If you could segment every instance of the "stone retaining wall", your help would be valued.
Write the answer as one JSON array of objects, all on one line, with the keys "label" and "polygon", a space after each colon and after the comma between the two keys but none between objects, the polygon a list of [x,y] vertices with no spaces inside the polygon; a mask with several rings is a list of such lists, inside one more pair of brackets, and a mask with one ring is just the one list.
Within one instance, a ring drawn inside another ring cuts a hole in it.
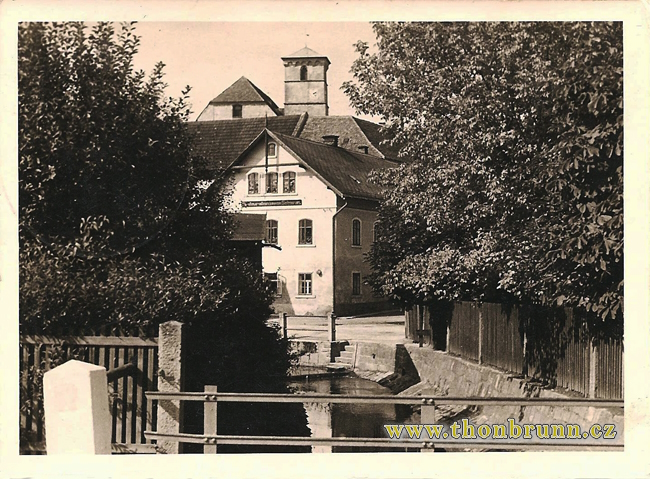
[{"label": "stone retaining wall", "polygon": [[[575,398],[580,396],[569,391],[547,390],[536,387],[524,379],[519,379],[496,369],[464,360],[446,353],[426,348],[420,348],[416,345],[405,345],[407,350],[420,376],[422,382],[416,386],[420,395],[478,396],[483,397],[508,397]],[[622,408],[617,408],[529,406],[525,407],[509,406],[487,406],[481,408],[473,421],[477,424],[506,423],[508,418],[513,418],[522,424],[549,424],[553,423],[580,424],[581,431],[585,431],[593,424],[612,424],[616,425],[617,437],[610,444],[622,443],[624,420]]]}]

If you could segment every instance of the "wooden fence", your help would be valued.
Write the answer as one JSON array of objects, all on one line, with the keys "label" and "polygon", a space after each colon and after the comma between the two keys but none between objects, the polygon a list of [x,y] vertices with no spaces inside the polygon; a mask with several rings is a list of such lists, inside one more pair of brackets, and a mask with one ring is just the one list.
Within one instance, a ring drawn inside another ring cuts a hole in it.
[{"label": "wooden fence", "polygon": [[599,339],[595,348],[598,358],[594,361],[596,365],[595,378],[596,387],[594,397],[607,399],[622,397],[623,386],[624,362],[623,341],[611,339],[607,340]]},{"label": "wooden fence", "polygon": [[499,304],[484,303],[479,309],[482,316],[481,320],[482,330],[481,361],[490,365],[519,374],[523,373],[524,334],[520,324],[518,307],[506,308]]},{"label": "wooden fence", "polygon": [[157,389],[158,354],[158,342],[156,337],[146,338],[123,336],[76,336],[58,337],[31,335],[20,335],[21,419],[21,453],[35,453],[44,452],[44,423],[42,401],[42,378],[46,371],[70,359],[77,359],[102,366],[109,370],[131,363],[136,367],[133,375],[114,380],[109,385],[109,406],[112,417],[112,442],[117,451],[145,451],[152,446],[143,446],[152,442],[145,438],[144,431],[156,426],[156,404],[146,397],[145,392]]},{"label": "wooden fence", "polygon": [[[415,341],[421,340],[422,332],[433,335],[435,347],[469,360],[499,368],[518,375],[523,374],[553,381],[557,386],[578,392],[587,397],[610,399],[619,399],[623,397],[623,343],[620,338],[592,339],[571,309],[559,309],[551,312],[547,320],[534,322],[530,319],[535,310],[511,305],[488,303],[455,302],[448,313],[436,306],[415,306],[407,310],[405,316],[405,336]],[[440,325],[443,321],[447,325],[445,342],[434,336],[440,336]]]},{"label": "wooden fence", "polygon": [[480,331],[479,322],[480,309],[475,303],[456,303],[454,307],[454,313],[449,328],[448,351],[461,357],[475,361],[479,361]]}]

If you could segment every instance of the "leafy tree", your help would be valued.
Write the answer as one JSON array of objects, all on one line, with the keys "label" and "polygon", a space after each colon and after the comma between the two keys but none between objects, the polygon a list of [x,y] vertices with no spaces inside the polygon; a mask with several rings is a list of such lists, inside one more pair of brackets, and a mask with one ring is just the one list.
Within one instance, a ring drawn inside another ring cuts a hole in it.
[{"label": "leafy tree", "polygon": [[380,23],[373,26],[378,39],[375,51],[362,41],[356,45],[359,55],[352,68],[354,79],[343,86],[357,112],[381,116],[407,162],[393,170],[377,173],[376,180],[388,187],[380,212],[380,238],[370,255],[375,289],[408,303],[448,300],[514,300],[539,304],[576,306],[601,319],[622,319],[623,283],[623,188],[622,25],[618,23]]},{"label": "leafy tree", "polygon": [[[210,331],[239,352],[225,359],[215,370],[228,384],[261,376],[284,374],[289,364],[285,344],[277,340],[277,332],[266,325],[272,299],[255,265],[239,255],[229,242],[235,223],[224,207],[225,198],[218,181],[210,188],[193,178],[189,150],[187,88],[178,99],[164,97],[163,64],[159,62],[147,79],[142,71],[133,71],[133,59],[140,43],[133,24],[123,24],[117,32],[110,23],[98,23],[90,29],[82,23],[25,23],[19,27],[19,161],[21,261],[20,276],[20,327],[48,333],[63,329],[108,327],[129,329],[175,319]],[[246,367],[255,359],[257,368]]]},{"label": "leafy tree", "polygon": [[[187,129],[189,87],[176,99],[164,96],[163,63],[158,63],[148,77],[132,68],[139,41],[133,24],[123,24],[117,32],[110,23],[99,23],[90,28],[82,23],[26,23],[19,26],[20,317],[21,331],[45,333],[105,328],[130,330],[133,326],[149,326],[173,319],[186,323],[193,346],[189,354],[187,388],[200,391],[204,384],[218,384],[222,392],[277,388],[277,378],[284,376],[290,364],[286,342],[278,338],[277,330],[267,325],[272,297],[263,283],[259,268],[233,248],[229,240],[236,225],[225,209],[221,175],[211,186],[193,177]],[[285,413],[287,408],[246,407],[244,417],[235,405],[220,420],[221,429],[241,433],[248,423],[269,426],[269,418]],[[305,428],[304,412],[285,424],[295,429]],[[23,406],[28,409],[27,399],[23,393]]]}]

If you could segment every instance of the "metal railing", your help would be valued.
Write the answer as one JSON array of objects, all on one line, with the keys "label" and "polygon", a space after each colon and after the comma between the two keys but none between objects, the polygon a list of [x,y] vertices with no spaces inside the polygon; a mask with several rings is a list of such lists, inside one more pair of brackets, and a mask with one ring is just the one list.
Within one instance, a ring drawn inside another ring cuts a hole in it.
[{"label": "metal railing", "polygon": [[589,450],[623,450],[623,443],[573,441],[569,443],[556,443],[544,441],[532,441],[506,442],[494,440],[455,441],[447,440],[398,440],[389,438],[351,437],[334,438],[289,436],[257,436],[217,435],[217,402],[270,403],[312,403],[421,405],[421,424],[434,424],[436,420],[436,406],[524,406],[583,407],[623,407],[625,401],[617,400],[565,398],[559,399],[507,397],[493,398],[475,397],[425,396],[420,397],[410,396],[301,394],[255,393],[218,393],[216,386],[206,386],[205,392],[181,392],[175,393],[147,392],[147,397],[153,400],[196,401],[205,403],[204,434],[173,433],[146,431],[145,436],[151,440],[163,440],[204,445],[204,453],[215,453],[217,445],[348,446],[364,447],[417,449],[431,451],[438,447],[446,449],[469,449],[473,448],[505,450],[572,450],[589,448]]},{"label": "metal railing", "polygon": [[277,321],[281,328],[282,336],[285,339],[289,339],[289,331],[318,332],[328,332],[328,341],[332,342],[336,341],[336,317],[332,312],[326,316],[293,316],[293,318],[302,318],[312,320],[312,319],[325,318],[326,320],[326,324],[321,326],[309,326],[307,327],[293,326],[289,329],[288,322],[288,313],[279,313]]}]

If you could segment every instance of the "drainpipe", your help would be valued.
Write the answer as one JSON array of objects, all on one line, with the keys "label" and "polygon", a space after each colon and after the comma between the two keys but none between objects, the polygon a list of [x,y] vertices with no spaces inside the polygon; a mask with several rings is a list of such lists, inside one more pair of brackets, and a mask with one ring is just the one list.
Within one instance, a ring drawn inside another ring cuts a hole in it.
[{"label": "drainpipe", "polygon": [[333,310],[336,303],[336,280],[335,282],[336,274],[336,216],[347,206],[347,202],[343,196],[344,203],[335,213],[332,218],[333,236],[333,257],[332,265],[333,279],[332,287],[333,285]]}]

